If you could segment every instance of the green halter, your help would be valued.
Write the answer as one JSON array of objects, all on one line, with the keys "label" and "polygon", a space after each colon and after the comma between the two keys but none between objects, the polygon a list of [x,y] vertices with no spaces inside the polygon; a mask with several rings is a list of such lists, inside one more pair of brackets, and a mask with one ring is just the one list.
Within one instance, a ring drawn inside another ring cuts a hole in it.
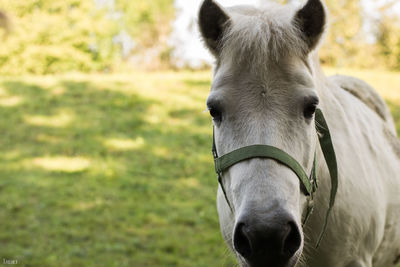
[{"label": "green halter", "polygon": [[[232,207],[229,201],[224,187],[222,181],[222,173],[230,167],[241,161],[253,158],[268,158],[273,159],[291,169],[298,177],[301,183],[302,190],[308,198],[308,202],[306,214],[303,220],[303,225],[305,224],[312,212],[313,208],[313,202],[314,194],[317,188],[316,165],[316,154],[314,158],[312,170],[310,176],[308,176],[301,165],[291,156],[282,150],[273,146],[263,145],[253,145],[240,148],[219,157],[216,149],[214,133],[213,134],[213,145],[212,150],[214,158],[215,170],[218,175],[218,180],[228,205],[233,213]],[[319,141],[325,160],[327,164],[331,179],[331,188],[329,206],[325,217],[325,221],[320,235],[316,245],[318,247],[326,230],[329,216],[334,203],[338,185],[338,171],[335,153],[328,126],[321,110],[317,108],[315,115],[315,122],[316,129],[319,134]]]}]

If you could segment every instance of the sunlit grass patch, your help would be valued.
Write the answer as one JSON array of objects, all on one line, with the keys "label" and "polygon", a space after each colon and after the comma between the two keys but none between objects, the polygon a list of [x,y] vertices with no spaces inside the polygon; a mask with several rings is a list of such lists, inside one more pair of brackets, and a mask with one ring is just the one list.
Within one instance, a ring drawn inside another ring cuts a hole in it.
[{"label": "sunlit grass patch", "polygon": [[87,170],[90,166],[90,162],[88,159],[80,157],[72,157],[57,156],[53,157],[44,157],[34,158],[31,162],[34,166],[39,167],[48,171],[53,171],[70,173],[81,172]]},{"label": "sunlit grass patch", "polygon": [[167,149],[169,148],[157,146],[155,147],[153,147],[153,153],[157,156],[162,157],[166,157],[171,152]]},{"label": "sunlit grass patch", "polygon": [[194,188],[199,187],[200,183],[199,183],[198,179],[191,177],[189,178],[182,178],[177,181],[177,184],[184,187],[190,188]]},{"label": "sunlit grass patch", "polygon": [[146,122],[152,124],[159,124],[162,120],[163,115],[165,118],[165,109],[160,105],[156,105],[154,104],[149,107],[147,114],[143,114],[145,115]]},{"label": "sunlit grass patch", "polygon": [[0,106],[7,107],[11,107],[16,106],[22,103],[23,102],[23,98],[19,96],[10,96],[6,97],[0,97]]},{"label": "sunlit grass patch", "polygon": [[0,154],[0,158],[2,158],[4,160],[14,160],[21,156],[21,151],[16,149],[12,150],[6,151],[4,151]]},{"label": "sunlit grass patch", "polygon": [[13,107],[19,105],[23,102],[23,97],[16,95],[11,95],[5,88],[0,86],[0,106],[5,107]]},{"label": "sunlit grass patch", "polygon": [[32,125],[38,126],[55,127],[55,128],[64,127],[68,126],[74,119],[74,115],[68,112],[60,112],[59,114],[46,116],[44,115],[26,115],[25,118],[25,122]]},{"label": "sunlit grass patch", "polygon": [[74,204],[73,205],[73,210],[80,211],[86,211],[91,209],[97,207],[104,205],[104,200],[99,198],[96,198],[96,199],[89,201],[81,201]]},{"label": "sunlit grass patch", "polygon": [[66,90],[65,89],[64,87],[57,85],[59,86],[55,86],[51,91],[51,94],[55,96],[60,96],[64,94]]},{"label": "sunlit grass patch", "polygon": [[0,86],[0,97],[8,96],[8,92],[7,91],[4,87]]},{"label": "sunlit grass patch", "polygon": [[142,147],[145,145],[145,141],[142,137],[138,137],[134,139],[120,138],[116,138],[106,139],[104,142],[107,147],[113,150],[126,151],[130,150],[134,150]]}]

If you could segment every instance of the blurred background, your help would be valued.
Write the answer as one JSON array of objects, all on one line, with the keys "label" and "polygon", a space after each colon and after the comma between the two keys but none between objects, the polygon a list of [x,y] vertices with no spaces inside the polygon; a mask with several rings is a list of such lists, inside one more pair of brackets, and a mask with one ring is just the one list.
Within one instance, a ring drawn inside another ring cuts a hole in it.
[{"label": "blurred background", "polygon": [[[210,87],[212,59],[201,43],[195,19],[201,0],[0,0],[0,173],[0,261],[15,261],[22,266],[234,266],[235,262],[221,238],[215,204],[217,184],[211,155],[212,125],[204,104]],[[339,73],[358,77],[372,84],[387,101],[394,116],[400,134],[400,3],[396,0],[325,0],[330,12],[330,28],[320,54],[326,74]],[[258,0],[218,0],[222,5],[259,4]],[[299,5],[305,1],[293,0],[288,2]]]}]

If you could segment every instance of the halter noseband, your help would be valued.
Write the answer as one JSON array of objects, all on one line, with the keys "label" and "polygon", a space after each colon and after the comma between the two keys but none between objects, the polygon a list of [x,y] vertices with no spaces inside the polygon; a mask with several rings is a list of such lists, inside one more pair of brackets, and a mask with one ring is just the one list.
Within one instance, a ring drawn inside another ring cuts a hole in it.
[{"label": "halter noseband", "polygon": [[[312,212],[313,208],[313,202],[314,194],[318,186],[316,172],[316,154],[315,154],[312,168],[310,176],[308,176],[301,165],[294,158],[284,151],[274,146],[262,145],[256,145],[246,146],[232,151],[220,157],[218,157],[215,141],[214,130],[213,133],[213,145],[212,149],[215,166],[215,170],[218,176],[218,180],[228,205],[233,214],[233,210],[222,182],[222,173],[235,164],[242,161],[253,158],[267,158],[272,159],[289,168],[297,175],[301,183],[302,190],[307,197],[308,202],[307,207],[306,214],[303,220],[303,225],[305,224]],[[315,126],[318,133],[319,142],[331,177],[331,188],[329,206],[325,217],[325,221],[320,235],[316,245],[318,247],[326,230],[329,216],[334,203],[338,185],[338,171],[335,153],[328,126],[321,110],[317,109],[315,113]]]}]

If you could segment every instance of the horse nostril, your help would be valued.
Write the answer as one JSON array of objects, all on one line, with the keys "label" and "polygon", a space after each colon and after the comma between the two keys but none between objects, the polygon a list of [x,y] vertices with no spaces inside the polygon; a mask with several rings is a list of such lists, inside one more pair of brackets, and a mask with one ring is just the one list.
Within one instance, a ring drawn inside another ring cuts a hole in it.
[{"label": "horse nostril", "polygon": [[284,240],[283,247],[283,253],[288,256],[292,256],[299,248],[301,244],[301,236],[298,229],[297,225],[293,222],[289,222],[288,225],[289,229],[287,234]]},{"label": "horse nostril", "polygon": [[249,239],[246,233],[246,227],[244,223],[239,223],[236,227],[234,235],[234,246],[237,252],[238,252],[245,258],[249,258],[252,253],[251,244]]},{"label": "horse nostril", "polygon": [[266,216],[256,216],[252,215],[242,216],[234,229],[233,242],[234,247],[237,253],[241,255],[246,262],[251,266],[286,266],[301,246],[302,239],[300,230],[291,216],[283,212],[271,213]]}]

